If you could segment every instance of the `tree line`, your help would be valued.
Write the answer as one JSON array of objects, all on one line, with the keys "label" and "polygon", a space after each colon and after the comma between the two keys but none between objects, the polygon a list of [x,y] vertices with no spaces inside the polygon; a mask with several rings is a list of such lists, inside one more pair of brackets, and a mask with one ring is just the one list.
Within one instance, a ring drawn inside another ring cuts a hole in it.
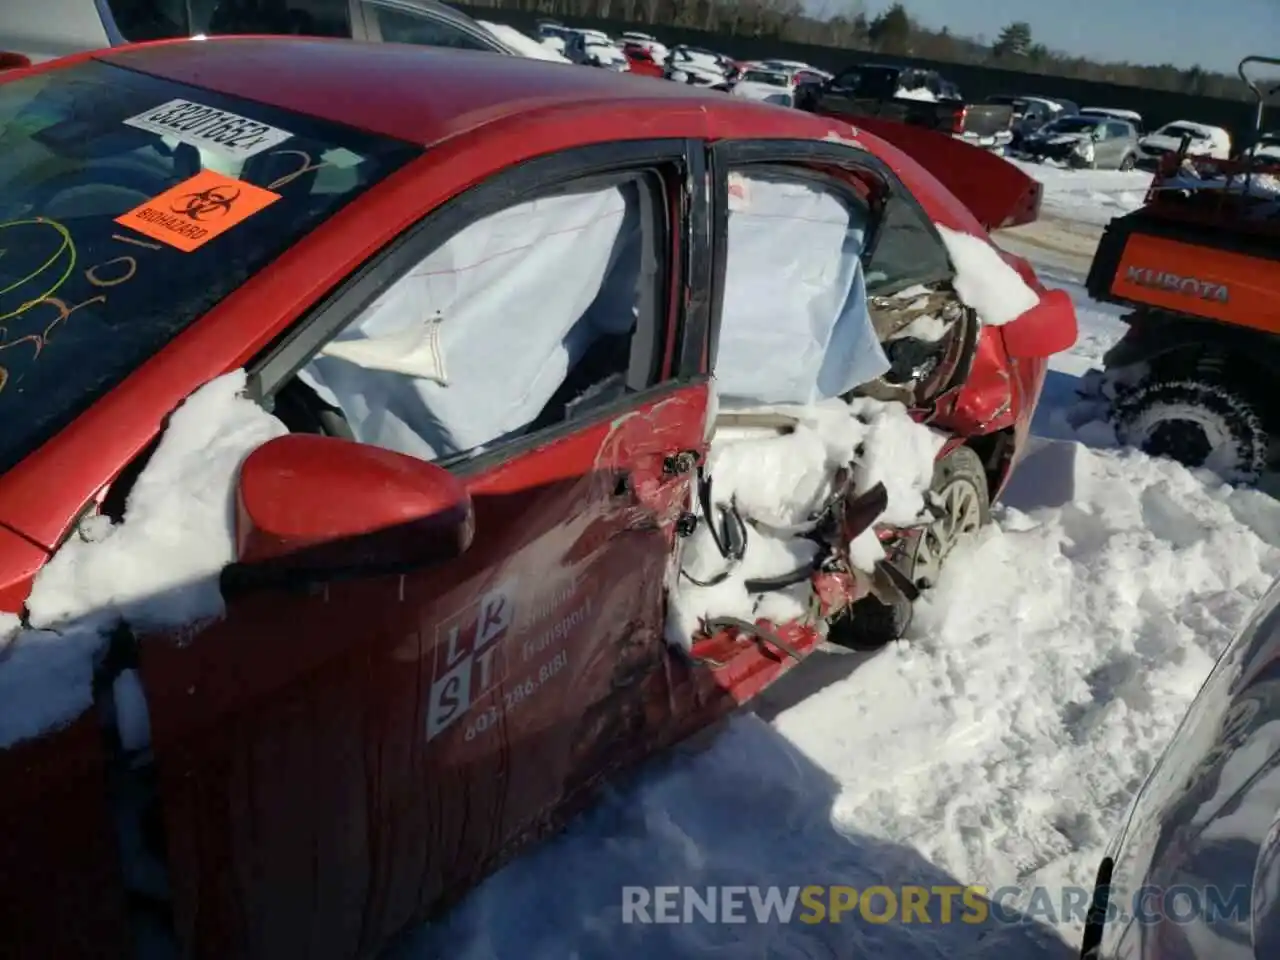
[{"label": "tree line", "polygon": [[962,64],[1000,68],[1228,99],[1252,99],[1252,94],[1237,76],[1196,67],[1180,68],[1170,64],[1149,65],[1126,62],[1103,62],[1058,51],[1036,39],[1028,22],[1010,22],[994,40],[956,35],[946,28],[932,29],[918,22],[901,2],[869,18],[861,0],[825,0],[806,9],[799,0],[467,0],[469,6],[514,10],[550,18],[599,18],[655,27],[665,26],[701,30],[724,36],[773,37],[783,41]]}]

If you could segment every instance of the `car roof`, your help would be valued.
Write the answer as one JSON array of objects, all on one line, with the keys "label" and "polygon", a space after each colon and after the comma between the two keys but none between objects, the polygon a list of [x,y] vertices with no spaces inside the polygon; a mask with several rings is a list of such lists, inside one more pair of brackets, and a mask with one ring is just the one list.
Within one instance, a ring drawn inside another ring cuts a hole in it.
[{"label": "car roof", "polygon": [[693,101],[723,105],[726,98],[674,83],[658,83],[650,78],[491,53],[394,44],[293,37],[221,37],[204,40],[165,41],[100,50],[92,57],[111,64],[426,146],[491,121],[527,114],[532,108],[630,102]]}]

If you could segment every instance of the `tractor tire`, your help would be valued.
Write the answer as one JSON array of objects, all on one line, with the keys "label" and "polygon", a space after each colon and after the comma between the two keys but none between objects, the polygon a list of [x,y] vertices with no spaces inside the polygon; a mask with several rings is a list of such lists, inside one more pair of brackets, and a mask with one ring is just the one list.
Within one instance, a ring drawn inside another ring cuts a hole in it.
[{"label": "tractor tire", "polygon": [[1190,468],[1207,468],[1232,484],[1253,484],[1266,469],[1270,442],[1263,418],[1252,400],[1210,379],[1154,380],[1120,394],[1115,401],[1111,416],[1118,441],[1150,455],[1172,459]]},{"label": "tractor tire", "polygon": [[[930,489],[933,499],[943,507],[943,514],[930,525],[907,532],[890,553],[889,560],[922,592],[936,585],[946,559],[960,539],[976,532],[991,522],[991,501],[986,471],[977,453],[968,446],[959,446],[936,462]],[[831,625],[828,641],[859,651],[874,650],[902,637],[910,625],[911,609],[909,603],[888,604],[875,597],[865,597],[855,603]]]}]

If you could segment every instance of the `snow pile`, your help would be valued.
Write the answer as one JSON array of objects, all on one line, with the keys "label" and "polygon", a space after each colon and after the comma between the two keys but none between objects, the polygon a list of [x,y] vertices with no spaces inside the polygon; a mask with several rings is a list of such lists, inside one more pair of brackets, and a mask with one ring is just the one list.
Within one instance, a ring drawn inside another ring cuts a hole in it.
[{"label": "snow pile", "polygon": [[531,38],[511,26],[482,20],[477,22],[501,42],[524,57],[552,62],[569,63],[568,59],[563,56],[563,41],[559,41],[559,49],[542,41]]},{"label": "snow pile", "polygon": [[107,633],[122,620],[140,629],[160,629],[218,616],[224,611],[217,575],[234,558],[233,493],[238,467],[250,451],[287,430],[281,423],[243,395],[245,372],[237,371],[209,383],[191,395],[173,414],[161,441],[130,492],[123,521],[117,526],[98,514],[85,520],[36,577],[27,603],[28,629],[15,628],[14,618],[0,619],[0,638],[9,629],[9,640],[0,642],[0,748],[75,719],[92,701],[90,686],[94,661]]},{"label": "snow pile", "polygon": [[832,817],[847,830],[888,838],[907,838],[925,858],[963,880],[990,885],[1090,885],[1104,846],[1215,660],[1280,570],[1280,505],[1255,492],[1206,483],[1178,465],[1128,452],[1092,452],[1076,444],[1047,444],[1027,458],[1014,478],[999,525],[953,556],[937,589],[921,601],[911,643],[889,650],[849,680],[829,688],[780,718],[779,729],[845,785]]},{"label": "snow pile", "polygon": [[1076,170],[1006,158],[1010,162],[1043,185],[1042,211],[1045,215],[1104,227],[1112,218],[1134,211],[1142,206],[1153,175],[1144,171]]},{"label": "snow pile", "polygon": [[1280,569],[1280,506],[1261,495],[1203,483],[1177,465],[1136,454],[1094,453],[1073,444],[1052,444],[1027,458],[996,526],[953,555],[933,595],[922,603],[909,638],[871,659],[820,653],[766,695],[760,711],[777,719],[737,718],[709,749],[660,762],[638,785],[611,796],[564,836],[498,873],[443,922],[422,930],[402,956],[521,957],[607,956],[627,960],[666,956],[868,956],[910,960],[951,956],[1009,958],[1067,957],[1078,942],[1078,922],[1049,927],[1014,895],[1000,901],[1026,922],[937,923],[938,899],[929,906],[934,923],[869,922],[854,911],[835,924],[759,922],[747,896],[744,923],[623,924],[623,885],[729,885],[888,884],[1049,887],[1041,903],[1062,907],[1062,883],[1089,889],[1105,845],[1214,660]]},{"label": "snow pile", "polygon": [[[780,576],[811,563],[819,546],[802,532],[835,491],[836,472],[852,464],[853,492],[858,495],[884,482],[889,506],[877,522],[892,525],[908,525],[919,520],[942,438],[930,429],[914,422],[903,405],[858,398],[849,403],[837,399],[808,406],[777,406],[752,410],[752,414],[779,414],[794,420],[794,429],[783,434],[769,428],[718,428],[706,464],[712,484],[713,514],[732,505],[748,524],[745,553],[739,563],[731,566],[717,548],[709,521],[699,512],[698,529],[682,544],[682,578],[670,589],[666,635],[672,645],[688,648],[703,618],[729,616],[753,621],[762,618],[779,624],[807,616],[813,598],[808,583],[762,594],[749,593],[746,581]],[[885,554],[873,530],[866,531],[850,545],[850,560],[856,568],[870,573]]]},{"label": "snow pile", "polygon": [[937,98],[927,87],[909,88],[900,87],[896,90],[895,97],[899,99],[905,99],[923,102],[937,102]]},{"label": "snow pile", "polygon": [[939,224],[938,229],[946,247],[956,274],[953,286],[961,301],[974,310],[984,324],[994,326],[1007,324],[1038,304],[1039,296],[989,242],[973,235],[952,230]]}]

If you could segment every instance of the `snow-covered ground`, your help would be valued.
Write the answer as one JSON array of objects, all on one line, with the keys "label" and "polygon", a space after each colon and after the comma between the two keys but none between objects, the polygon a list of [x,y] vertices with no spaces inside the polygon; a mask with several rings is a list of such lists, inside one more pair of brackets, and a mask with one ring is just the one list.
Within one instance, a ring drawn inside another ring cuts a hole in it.
[{"label": "snow-covered ground", "polygon": [[[941,957],[1074,958],[1086,891],[1109,838],[1217,656],[1280,569],[1280,505],[1261,494],[1233,489],[1172,463],[1107,448],[1108,436],[1074,433],[1061,412],[1073,402],[1075,382],[1123,331],[1116,310],[1089,302],[1078,277],[1057,267],[1041,270],[1045,283],[1069,290],[1078,305],[1081,333],[1076,347],[1056,359],[1035,424],[1038,439],[983,536],[954,555],[939,586],[921,607],[908,639],[872,657],[824,651],[768,692],[754,714],[735,718],[710,746],[657,760],[632,783],[617,788],[566,833],[491,878],[445,920],[424,928],[405,945],[400,957],[521,958],[783,957],[880,956],[904,960]],[[980,885],[993,894],[1006,908],[979,923],[965,922],[938,923],[939,900],[931,901],[931,923],[871,922],[853,911],[838,924],[758,923],[748,896],[744,923],[625,924],[623,886],[816,886]],[[1071,173],[1029,166],[1046,184],[1047,212],[1098,225],[1141,202],[1146,174]],[[1047,888],[1055,913],[1028,902],[1035,887]]]},{"label": "snow-covered ground", "polygon": [[1049,164],[1009,160],[1044,185],[1042,209],[1046,215],[1103,226],[1113,217],[1127,213],[1141,206],[1153,175],[1142,171],[1086,170],[1077,171]]}]

